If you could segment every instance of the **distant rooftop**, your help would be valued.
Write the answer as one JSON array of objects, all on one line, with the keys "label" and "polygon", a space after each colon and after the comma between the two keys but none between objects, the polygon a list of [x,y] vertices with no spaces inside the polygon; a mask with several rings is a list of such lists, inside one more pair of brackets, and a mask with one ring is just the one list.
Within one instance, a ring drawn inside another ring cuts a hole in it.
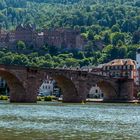
[{"label": "distant rooftop", "polygon": [[106,64],[105,65],[114,66],[118,65],[116,66],[120,65],[118,66],[123,65],[135,65],[136,63],[136,61],[131,59],[115,59]]}]

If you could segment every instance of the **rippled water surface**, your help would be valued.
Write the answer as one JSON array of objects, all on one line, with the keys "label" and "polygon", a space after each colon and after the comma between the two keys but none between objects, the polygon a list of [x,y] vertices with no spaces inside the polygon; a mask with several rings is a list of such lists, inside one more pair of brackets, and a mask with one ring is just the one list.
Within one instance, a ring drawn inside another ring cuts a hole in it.
[{"label": "rippled water surface", "polygon": [[0,102],[0,140],[93,140],[126,140],[140,140],[140,105],[128,104],[106,104],[102,103],[102,104],[89,103],[84,105],[80,104],[74,104],[52,103],[48,103],[26,104],[12,104],[5,102]]}]

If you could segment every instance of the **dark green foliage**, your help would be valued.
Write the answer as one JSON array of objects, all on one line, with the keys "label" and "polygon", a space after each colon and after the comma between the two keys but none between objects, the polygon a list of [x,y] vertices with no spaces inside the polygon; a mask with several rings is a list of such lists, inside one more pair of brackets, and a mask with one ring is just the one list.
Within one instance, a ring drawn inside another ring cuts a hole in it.
[{"label": "dark green foliage", "polygon": [[137,31],[133,33],[132,41],[134,44],[138,44],[140,41],[140,31]]},{"label": "dark green foliage", "polygon": [[25,50],[26,48],[26,46],[24,42],[22,41],[18,41],[17,44],[17,49],[20,50]]},{"label": "dark green foliage", "polygon": [[[135,19],[139,16],[140,12],[139,5],[140,1],[139,0],[135,1],[131,1],[125,0],[122,3],[122,0],[107,1],[101,0],[47,0],[1,0],[0,3],[0,14],[1,26],[5,28],[10,29],[16,26],[17,24],[22,23],[36,23],[37,27],[37,28],[48,27],[56,27],[60,26],[67,27],[71,27],[73,28],[78,25],[79,26],[98,26],[105,27],[104,29],[109,27],[110,28],[115,25],[120,25],[119,30],[126,32],[132,32],[138,29],[140,25],[139,24]],[[118,28],[117,31],[118,33]]]},{"label": "dark green foliage", "polygon": [[[42,30],[43,28],[62,27],[66,28],[79,29],[81,33],[84,38],[89,40],[84,49],[84,52],[78,51],[74,49],[68,50],[64,46],[60,48],[60,46],[50,46],[46,44],[42,48],[43,54],[34,51],[34,45],[26,46],[24,42],[20,41],[17,44],[17,53],[8,52],[7,50],[0,51],[0,63],[21,65],[41,67],[62,67],[65,65],[74,67],[88,65],[96,65],[100,63],[104,63],[116,58],[130,58],[135,59],[136,50],[139,46],[138,45],[140,42],[140,0],[0,0],[0,27],[10,30],[14,29],[19,23],[31,23],[36,24],[37,30]],[[26,55],[22,52],[28,49],[31,53]],[[97,43],[103,44],[104,47],[100,47]]]},{"label": "dark green foliage", "polygon": [[0,98],[0,100],[8,100],[8,96],[1,95]]},{"label": "dark green foliage", "polygon": [[44,96],[44,101],[52,101],[52,97],[50,96],[46,96],[45,98]]}]

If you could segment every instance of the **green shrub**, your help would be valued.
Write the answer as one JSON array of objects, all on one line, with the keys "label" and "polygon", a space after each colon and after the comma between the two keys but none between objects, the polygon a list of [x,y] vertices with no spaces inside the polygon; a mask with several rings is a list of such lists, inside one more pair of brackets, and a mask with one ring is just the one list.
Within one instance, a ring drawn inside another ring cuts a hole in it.
[{"label": "green shrub", "polygon": [[42,98],[38,96],[37,97],[37,101],[42,101]]},{"label": "green shrub", "polygon": [[51,100],[57,100],[57,97],[55,96],[49,96],[53,99]]},{"label": "green shrub", "polygon": [[52,97],[50,96],[46,96],[45,98],[44,96],[44,101],[52,101]]},{"label": "green shrub", "polygon": [[1,95],[0,98],[0,100],[8,100],[8,96],[5,96]]}]

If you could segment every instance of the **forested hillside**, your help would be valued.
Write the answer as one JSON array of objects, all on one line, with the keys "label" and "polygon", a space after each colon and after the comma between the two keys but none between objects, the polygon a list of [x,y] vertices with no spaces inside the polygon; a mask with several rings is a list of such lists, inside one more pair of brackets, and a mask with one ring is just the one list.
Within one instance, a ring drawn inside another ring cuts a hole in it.
[{"label": "forested hillside", "polygon": [[[84,52],[73,52],[73,50],[70,52],[65,52],[66,55],[72,54],[69,61],[72,62],[68,65],[92,65],[96,65],[100,63],[104,63],[116,58],[130,58],[135,59],[135,50],[139,47],[140,37],[140,0],[0,0],[0,26],[8,30],[14,29],[18,24],[23,23],[29,23],[36,24],[37,29],[40,30],[44,28],[61,27],[68,27],[80,30],[82,35],[89,40]],[[47,60],[47,63],[50,62],[51,66],[60,66],[62,56],[58,62],[56,62],[55,59],[51,59]],[[102,42],[105,46],[102,50],[97,47],[94,42]],[[45,63],[45,58],[42,59],[37,55],[38,60]],[[61,51],[54,55],[59,57]],[[0,63],[6,63],[2,58]],[[64,59],[62,64],[67,64]],[[50,53],[51,58],[55,57],[51,54]],[[14,60],[10,63],[15,64]],[[83,59],[84,63],[80,64]],[[14,57],[14,54],[11,55]],[[30,58],[28,58],[30,62]],[[48,52],[45,53],[48,54]],[[5,55],[2,56],[5,57]]]},{"label": "forested hillside", "polygon": [[103,28],[109,28],[113,26],[114,25],[118,24],[119,27],[121,31],[126,32],[132,32],[139,28],[139,24],[140,20],[139,16],[140,12],[140,1],[134,0],[0,0],[0,8],[1,12],[0,13],[1,25],[6,28],[9,29],[22,22],[27,22],[36,23],[38,27],[38,28],[42,28],[44,26],[50,26],[48,27],[57,26],[70,26],[68,27],[83,26],[88,27],[92,25],[98,25]]}]

